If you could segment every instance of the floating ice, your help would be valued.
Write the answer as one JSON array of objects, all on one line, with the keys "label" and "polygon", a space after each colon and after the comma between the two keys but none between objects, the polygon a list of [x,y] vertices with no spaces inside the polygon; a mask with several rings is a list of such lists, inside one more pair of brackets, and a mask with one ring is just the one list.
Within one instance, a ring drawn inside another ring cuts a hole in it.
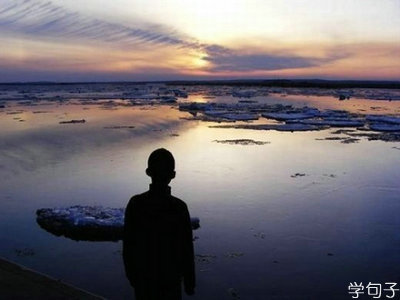
[{"label": "floating ice", "polygon": [[256,95],[257,91],[252,89],[247,89],[243,90],[234,90],[232,93],[232,95],[233,97],[246,98],[254,97]]},{"label": "floating ice", "polygon": [[[179,109],[190,112],[194,117],[189,120],[196,120],[216,122],[229,122],[257,120],[260,115],[265,118],[283,122],[279,124],[247,124],[223,125],[209,126],[215,128],[225,128],[248,129],[259,130],[296,131],[301,131],[322,130],[332,127],[343,128],[352,127],[361,130],[367,129],[396,134],[396,136],[381,135],[376,139],[398,141],[397,133],[400,131],[400,117],[387,115],[365,115],[353,113],[342,110],[327,110],[321,111],[316,108],[309,107],[297,108],[290,105],[274,104],[274,105],[249,102],[243,103],[188,103],[180,104]],[[354,139],[346,139],[341,142],[348,143],[358,141]]]},{"label": "floating ice", "polygon": [[367,121],[374,122],[378,122],[394,124],[399,124],[400,126],[400,117],[387,116],[383,115],[367,115],[366,118]]},{"label": "floating ice", "polygon": [[272,119],[280,121],[293,120],[307,119],[315,117],[316,116],[312,114],[302,113],[263,113],[262,116],[269,119]]},{"label": "floating ice", "polygon": [[339,100],[344,100],[348,99],[346,100],[350,99],[351,95],[352,97],[352,92],[350,91],[338,91],[337,94]]},{"label": "floating ice", "polygon": [[235,139],[231,140],[214,140],[214,142],[215,142],[223,144],[238,145],[261,145],[270,144],[270,142],[261,141],[257,141],[250,139]]},{"label": "floating ice", "polygon": [[132,125],[116,125],[114,126],[108,126],[102,127],[105,129],[133,129],[136,127]]},{"label": "floating ice", "polygon": [[60,124],[75,124],[84,123],[87,121],[84,119],[80,119],[82,120],[78,120],[62,121],[58,123]]},{"label": "floating ice", "polygon": [[199,111],[212,110],[212,104],[208,103],[191,102],[189,103],[180,103],[179,106],[179,110],[184,111]]},{"label": "floating ice", "polygon": [[216,109],[215,107],[206,107],[208,108],[202,112],[205,116],[214,118],[215,121],[222,121],[227,120],[238,121],[242,121],[257,120],[259,117],[259,115],[254,113],[250,113],[246,111],[242,111],[231,109],[226,109],[220,108]]},{"label": "floating ice", "polygon": [[400,131],[396,132],[395,131],[389,132],[383,131],[378,133],[364,132],[351,132],[346,134],[350,136],[358,138],[358,137],[362,137],[366,138],[370,141],[378,141],[376,140],[387,142],[400,142]]},{"label": "floating ice", "polygon": [[326,129],[328,127],[324,126],[318,126],[303,124],[295,123],[291,123],[293,124],[251,124],[229,125],[221,125],[209,126],[212,128],[228,128],[241,129],[264,130],[289,131],[291,132],[298,131],[309,131]]},{"label": "floating ice", "polygon": [[230,120],[243,121],[256,120],[260,117],[256,114],[244,113],[228,113],[220,115],[220,118]]},{"label": "floating ice", "polygon": [[364,122],[362,120],[356,119],[322,119],[318,120],[301,120],[295,121],[302,124],[321,126],[340,127],[357,127],[364,126]]},{"label": "floating ice", "polygon": [[209,116],[220,117],[222,115],[227,114],[230,112],[227,110],[219,110],[209,109],[204,111],[204,114]]},{"label": "floating ice", "polygon": [[[121,240],[123,236],[124,216],[124,208],[106,208],[99,206],[82,206],[79,205],[66,208],[44,208],[36,210],[37,218],[37,223],[45,230],[57,236],[63,236],[75,240],[100,241],[116,241]],[[200,227],[199,222],[199,218],[191,218],[192,228],[196,229]]]},{"label": "floating ice", "polygon": [[189,95],[185,92],[181,90],[177,89],[173,89],[172,91],[176,97],[187,98],[188,96]]},{"label": "floating ice", "polygon": [[394,132],[400,132],[400,124],[398,125],[389,124],[381,123],[380,123],[369,124],[369,128],[374,131]]}]

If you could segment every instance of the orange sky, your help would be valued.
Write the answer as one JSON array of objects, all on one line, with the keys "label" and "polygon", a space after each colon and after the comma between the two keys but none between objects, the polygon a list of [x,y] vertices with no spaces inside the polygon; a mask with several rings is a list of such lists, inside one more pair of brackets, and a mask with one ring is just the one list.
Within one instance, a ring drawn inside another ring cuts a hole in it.
[{"label": "orange sky", "polygon": [[150,80],[221,78],[309,78],[354,79],[400,80],[400,1],[396,0],[328,0],[324,1],[310,0],[273,1],[265,0],[200,1],[160,0],[118,0],[112,1],[90,0],[81,5],[79,1],[6,0],[0,11],[0,41],[2,45],[0,52],[0,81],[33,81],[44,80],[67,81]]}]

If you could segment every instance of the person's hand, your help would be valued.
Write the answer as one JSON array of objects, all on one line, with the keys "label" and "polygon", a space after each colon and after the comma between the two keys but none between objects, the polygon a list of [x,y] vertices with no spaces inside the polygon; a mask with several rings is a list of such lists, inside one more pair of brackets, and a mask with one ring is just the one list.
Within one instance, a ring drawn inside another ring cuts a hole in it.
[{"label": "person's hand", "polygon": [[194,295],[195,291],[194,292],[194,288],[186,288],[185,286],[185,293],[190,296],[193,295]]}]

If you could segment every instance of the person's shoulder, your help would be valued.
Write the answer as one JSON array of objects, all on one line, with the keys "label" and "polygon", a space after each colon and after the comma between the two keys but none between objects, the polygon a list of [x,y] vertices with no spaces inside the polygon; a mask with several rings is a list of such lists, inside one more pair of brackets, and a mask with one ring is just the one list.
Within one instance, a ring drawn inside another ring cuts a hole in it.
[{"label": "person's shoulder", "polygon": [[171,194],[171,198],[175,204],[178,208],[187,210],[188,208],[186,203],[182,200],[172,195]]},{"label": "person's shoulder", "polygon": [[128,206],[136,205],[141,203],[146,199],[148,198],[148,191],[146,192],[132,196],[129,201],[128,204]]}]

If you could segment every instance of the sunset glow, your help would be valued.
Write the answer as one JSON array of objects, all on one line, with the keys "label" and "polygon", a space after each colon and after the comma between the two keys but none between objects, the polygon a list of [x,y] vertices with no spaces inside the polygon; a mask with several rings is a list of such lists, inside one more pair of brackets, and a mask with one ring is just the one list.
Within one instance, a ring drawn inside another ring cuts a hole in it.
[{"label": "sunset glow", "polygon": [[0,82],[50,80],[65,81],[155,80],[249,78],[306,78],[400,80],[400,1],[396,0],[334,0],[321,1],[313,0],[271,1],[251,0],[214,1],[152,0],[122,0],[108,1],[98,0],[80,1],[2,0],[0,8]]}]

